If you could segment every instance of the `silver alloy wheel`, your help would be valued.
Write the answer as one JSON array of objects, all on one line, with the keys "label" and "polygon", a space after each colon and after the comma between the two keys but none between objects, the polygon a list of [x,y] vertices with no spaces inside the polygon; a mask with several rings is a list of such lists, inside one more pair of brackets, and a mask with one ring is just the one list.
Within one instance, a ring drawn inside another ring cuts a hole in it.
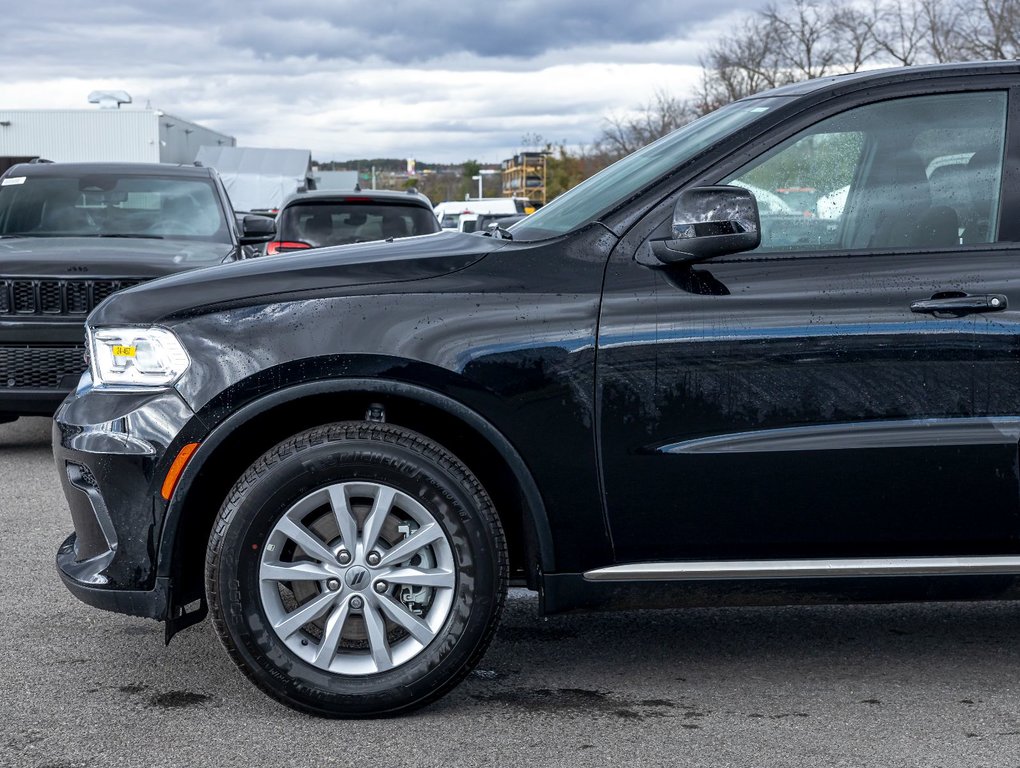
[{"label": "silver alloy wheel", "polygon": [[[350,482],[331,485],[313,492],[293,505],[276,523],[263,546],[259,573],[261,605],[274,632],[296,656],[319,668],[341,675],[369,675],[401,666],[424,650],[444,626],[452,608],[457,574],[451,545],[442,527],[421,503],[396,488],[372,482]],[[344,566],[338,558],[342,551],[352,555]]]}]

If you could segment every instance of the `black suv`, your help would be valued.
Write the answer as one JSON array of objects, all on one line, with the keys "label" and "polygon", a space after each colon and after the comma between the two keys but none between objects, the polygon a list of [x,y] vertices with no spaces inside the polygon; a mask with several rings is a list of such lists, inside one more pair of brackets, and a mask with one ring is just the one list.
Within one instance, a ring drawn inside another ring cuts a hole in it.
[{"label": "black suv", "polygon": [[382,190],[364,191],[359,190],[346,192],[320,191],[296,194],[286,201],[277,215],[277,237],[266,245],[266,252],[270,254],[321,247],[430,234],[441,231],[429,198],[413,190],[399,192]]},{"label": "black suv", "polygon": [[[74,594],[96,606],[167,621],[167,635],[210,612],[230,656],[259,687],[288,705],[318,714],[356,716],[400,712],[437,698],[458,682],[486,651],[510,580],[538,590],[544,612],[617,605],[1015,597],[1020,564],[1020,217],[1020,107],[1020,66],[1016,62],[870,72],[792,85],[729,105],[631,155],[510,228],[489,237],[451,233],[263,259],[178,275],[126,290],[103,303],[88,319],[91,370],[55,416],[55,456],[76,529],[56,555],[59,572]],[[760,215],[751,189],[771,190],[810,186],[826,204],[824,216],[806,216],[779,205]]]},{"label": "black suv", "polygon": [[27,414],[52,415],[59,403],[76,384],[84,368],[84,318],[108,295],[148,279],[198,267],[236,260],[254,254],[249,245],[267,240],[272,233],[261,218],[249,225],[250,232],[238,232],[224,188],[212,168],[153,164],[35,163],[12,166],[0,178],[0,423]]}]

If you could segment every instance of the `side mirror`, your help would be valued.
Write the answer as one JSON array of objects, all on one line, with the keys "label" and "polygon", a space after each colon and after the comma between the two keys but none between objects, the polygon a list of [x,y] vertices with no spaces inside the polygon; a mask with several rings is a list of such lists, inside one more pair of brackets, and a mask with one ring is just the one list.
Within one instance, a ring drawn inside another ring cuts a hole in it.
[{"label": "side mirror", "polygon": [[652,253],[662,263],[697,262],[720,256],[755,249],[760,243],[760,219],[756,200],[750,190],[733,186],[710,186],[693,188],[682,191],[674,207],[671,239],[651,242]]},{"label": "side mirror", "polygon": [[240,244],[245,245],[252,245],[267,242],[273,239],[276,234],[276,223],[274,219],[263,216],[249,214],[242,217],[241,221]]}]

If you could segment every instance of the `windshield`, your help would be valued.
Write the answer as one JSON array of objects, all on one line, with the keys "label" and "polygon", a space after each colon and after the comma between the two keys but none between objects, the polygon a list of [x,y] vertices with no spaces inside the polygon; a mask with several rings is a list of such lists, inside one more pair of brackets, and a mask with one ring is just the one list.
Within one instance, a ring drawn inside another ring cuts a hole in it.
[{"label": "windshield", "polygon": [[698,119],[616,162],[549,203],[511,228],[514,238],[520,240],[540,239],[567,233],[596,219],[600,214],[611,210],[657,179],[674,170],[703,150],[783,104],[788,103],[792,97],[769,97],[736,102]]},{"label": "windshield", "polygon": [[287,206],[279,216],[278,237],[281,241],[296,242],[314,247],[338,245],[391,238],[398,238],[439,232],[439,225],[431,209],[415,205],[354,200],[345,202],[313,201]]},{"label": "windshield", "polygon": [[0,185],[0,236],[53,237],[134,237],[231,243],[230,231],[211,180],[137,175],[121,176],[114,173],[99,173],[79,176],[7,176]]}]

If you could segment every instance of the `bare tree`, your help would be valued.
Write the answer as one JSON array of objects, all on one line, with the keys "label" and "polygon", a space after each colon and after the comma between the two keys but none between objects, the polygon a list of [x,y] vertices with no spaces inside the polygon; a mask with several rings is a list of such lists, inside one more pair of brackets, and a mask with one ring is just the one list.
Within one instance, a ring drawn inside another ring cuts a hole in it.
[{"label": "bare tree", "polygon": [[792,81],[793,77],[786,69],[779,53],[782,47],[778,38],[782,29],[757,16],[749,18],[739,30],[721,40],[709,50],[702,62],[703,76],[698,95],[697,111],[704,113],[730,102]]},{"label": "bare tree", "polygon": [[970,11],[963,19],[961,34],[963,41],[960,47],[963,53],[970,58],[981,59],[1014,59],[1020,54],[1020,0],[972,0]]},{"label": "bare tree", "polygon": [[791,72],[795,79],[810,79],[825,76],[838,60],[838,49],[832,19],[834,6],[822,6],[814,0],[793,0],[789,4],[779,5],[771,2],[759,15],[770,32],[770,40],[777,48],[778,60],[785,69]]},{"label": "bare tree", "polygon": [[627,154],[669,133],[694,119],[698,115],[695,107],[689,102],[659,90],[654,95],[653,99],[640,107],[636,113],[629,116],[610,115],[605,118],[603,130],[598,142],[599,148],[611,155],[620,156]]},{"label": "bare tree", "polygon": [[851,72],[859,71],[864,65],[876,57],[879,52],[875,42],[875,28],[877,20],[874,14],[857,7],[836,5],[830,17],[832,32],[839,50],[844,52],[837,65]]},{"label": "bare tree", "polygon": [[965,0],[948,1],[944,0],[921,0],[920,5],[926,31],[927,56],[933,61],[942,63],[963,59],[964,55],[961,48],[963,42],[960,31],[963,14],[967,12]]},{"label": "bare tree", "polygon": [[854,72],[870,64],[903,65],[978,59],[1011,59],[1020,57],[1020,0],[769,0],[769,4],[749,16],[726,36],[713,44],[701,60],[702,78],[692,98],[686,101],[660,92],[633,117],[607,116],[597,147],[600,152],[617,156],[633,151],[699,115],[746,96],[789,83],[841,72]]},{"label": "bare tree", "polygon": [[926,50],[927,30],[923,11],[919,3],[914,0],[894,0],[883,5],[876,2],[874,12],[876,20],[874,36],[878,49],[894,62],[904,66],[914,65],[923,59]]}]

